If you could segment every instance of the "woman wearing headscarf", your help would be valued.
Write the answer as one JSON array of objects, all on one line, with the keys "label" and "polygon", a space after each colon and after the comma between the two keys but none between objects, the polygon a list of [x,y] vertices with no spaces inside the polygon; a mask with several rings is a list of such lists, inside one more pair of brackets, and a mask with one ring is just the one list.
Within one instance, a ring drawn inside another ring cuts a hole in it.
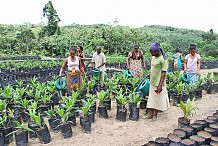
[{"label": "woman wearing headscarf", "polygon": [[166,56],[164,52],[160,46],[159,43],[155,42],[150,45],[150,52],[152,56],[151,64],[150,83],[149,95],[147,104],[148,114],[147,119],[151,119],[156,120],[157,118],[158,112],[167,110],[169,106],[169,102],[168,95],[166,87],[166,73],[168,66],[168,62]]},{"label": "woman wearing headscarf", "polygon": [[139,51],[139,47],[138,45],[134,45],[134,50],[129,53],[128,56],[127,61],[127,65],[128,69],[130,69],[132,71],[134,79],[135,78],[142,78],[142,66],[145,70],[146,68],[146,67],[144,59],[143,53],[140,49]]}]

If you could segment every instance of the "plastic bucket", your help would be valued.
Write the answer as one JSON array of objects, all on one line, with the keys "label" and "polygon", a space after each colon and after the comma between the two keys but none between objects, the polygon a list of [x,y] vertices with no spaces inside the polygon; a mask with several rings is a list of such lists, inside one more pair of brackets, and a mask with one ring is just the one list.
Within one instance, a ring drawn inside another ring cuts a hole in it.
[{"label": "plastic bucket", "polygon": [[145,96],[148,96],[149,94],[150,83],[148,79],[143,79],[138,85],[137,87],[140,92]]}]

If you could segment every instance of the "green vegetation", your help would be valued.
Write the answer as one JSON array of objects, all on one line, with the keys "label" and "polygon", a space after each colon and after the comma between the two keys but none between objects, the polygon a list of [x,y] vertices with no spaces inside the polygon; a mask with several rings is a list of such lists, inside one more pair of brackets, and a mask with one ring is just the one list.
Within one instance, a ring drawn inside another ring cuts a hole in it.
[{"label": "green vegetation", "polygon": [[195,105],[194,107],[194,103],[195,99],[190,100],[189,98],[185,104],[183,101],[180,101],[180,104],[178,104],[178,107],[183,111],[184,117],[186,120],[190,120],[189,119],[191,115],[192,117],[194,110],[198,109]]},{"label": "green vegetation", "polygon": [[122,26],[114,26],[98,24],[99,25],[82,25],[72,24],[74,25],[60,27],[60,32],[46,36],[42,34],[44,27],[39,25],[26,24],[24,25],[0,25],[0,49],[1,53],[8,54],[18,54],[29,53],[33,55],[51,56],[60,55],[66,55],[70,46],[76,47],[79,44],[84,46],[84,51],[87,55],[93,53],[95,47],[99,45],[103,47],[103,51],[108,55],[112,56],[117,55],[115,56],[121,55],[126,57],[128,53],[134,47],[132,47],[135,43],[139,44],[145,55],[145,59],[147,60],[151,57],[148,50],[148,46],[155,41],[159,41],[163,49],[164,49],[168,56],[172,56],[172,54],[176,48],[180,48],[184,54],[188,54],[188,47],[190,43],[195,43],[197,46],[197,50],[201,55],[203,59],[207,61],[217,59],[218,51],[217,47],[218,45],[218,36],[216,33],[194,30],[182,29],[165,26],[146,26],[139,28],[133,28]]}]

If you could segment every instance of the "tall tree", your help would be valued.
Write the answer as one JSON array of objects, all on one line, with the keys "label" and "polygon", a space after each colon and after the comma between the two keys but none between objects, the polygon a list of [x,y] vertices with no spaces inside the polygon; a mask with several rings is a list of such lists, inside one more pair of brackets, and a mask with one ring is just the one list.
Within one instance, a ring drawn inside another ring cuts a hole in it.
[{"label": "tall tree", "polygon": [[60,34],[60,27],[58,25],[59,22],[61,21],[60,18],[59,18],[57,13],[53,6],[52,2],[50,1],[46,4],[45,5],[43,9],[43,17],[45,17],[46,16],[48,20],[48,22],[47,26],[45,26],[43,30],[44,34],[47,34],[49,36],[56,34]]},{"label": "tall tree", "polygon": [[23,52],[24,52],[25,49],[25,53],[27,53],[28,55],[29,51],[29,45],[34,38],[35,40],[35,37],[30,27],[31,26],[26,25],[23,25],[19,26],[16,36],[16,38],[18,41],[17,45],[20,47],[18,47],[22,53]]}]

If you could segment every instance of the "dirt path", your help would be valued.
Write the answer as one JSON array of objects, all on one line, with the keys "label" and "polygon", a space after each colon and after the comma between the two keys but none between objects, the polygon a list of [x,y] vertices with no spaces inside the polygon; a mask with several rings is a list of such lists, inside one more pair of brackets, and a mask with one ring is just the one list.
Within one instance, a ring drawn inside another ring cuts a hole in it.
[{"label": "dirt path", "polygon": [[[109,113],[109,119],[102,119],[98,117],[98,113],[96,113],[96,120],[94,124],[92,124],[92,130],[91,134],[87,134],[83,133],[81,128],[79,124],[79,120],[77,117],[77,127],[73,127],[73,137],[69,139],[62,139],[60,132],[56,134],[56,133],[51,132],[52,138],[52,142],[46,146],[86,146],[109,146],[113,145],[120,146],[138,146],[146,143],[150,140],[154,140],[158,137],[166,137],[168,133],[171,133],[177,126],[177,121],[178,117],[182,116],[182,113],[180,109],[172,105],[167,111],[162,113],[159,116],[157,121],[152,122],[143,118],[145,118],[144,114],[144,110],[140,110],[140,119],[136,122],[128,120],[125,122],[120,122],[115,119],[116,115],[116,104],[113,100],[112,109]],[[218,109],[218,94],[213,94],[211,95],[203,93],[203,99],[197,100],[195,104],[199,107],[199,109],[191,120],[192,122],[197,119],[203,119],[210,115]],[[29,140],[29,146],[45,146],[39,143],[38,139],[33,140]],[[13,143],[9,146],[14,146],[15,144]]]}]

